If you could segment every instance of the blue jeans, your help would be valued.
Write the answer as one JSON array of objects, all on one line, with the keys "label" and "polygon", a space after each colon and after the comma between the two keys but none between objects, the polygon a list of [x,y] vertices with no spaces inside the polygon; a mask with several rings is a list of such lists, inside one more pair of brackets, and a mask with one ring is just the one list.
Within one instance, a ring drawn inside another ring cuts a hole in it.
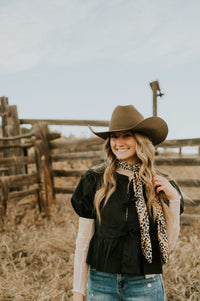
[{"label": "blue jeans", "polygon": [[97,271],[90,268],[89,273],[88,287],[87,294],[87,301],[134,301],[132,300],[141,301],[165,301],[165,295],[163,283],[161,274],[152,275],[148,278],[142,275],[116,274],[106,273]]}]

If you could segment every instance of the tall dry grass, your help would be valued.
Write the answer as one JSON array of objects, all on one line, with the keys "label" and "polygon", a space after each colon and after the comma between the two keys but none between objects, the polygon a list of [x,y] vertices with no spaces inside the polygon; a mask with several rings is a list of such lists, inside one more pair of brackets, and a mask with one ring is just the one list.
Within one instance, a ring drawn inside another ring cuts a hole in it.
[{"label": "tall dry grass", "polygon": [[190,226],[181,226],[180,236],[175,248],[171,254],[168,264],[164,267],[164,271],[163,275],[167,298],[167,300],[181,301],[185,300],[196,301],[200,301],[200,234],[199,232],[200,228],[200,224],[195,224]]},{"label": "tall dry grass", "polygon": [[1,226],[0,255],[0,301],[14,300],[18,301],[25,300],[30,301],[41,300],[49,300],[53,301],[70,300],[72,283],[73,258],[75,235],[76,237],[76,225],[77,219],[73,213],[67,198],[62,198],[54,208],[52,208],[52,213],[50,218],[43,218],[39,213],[37,208],[26,208],[9,206],[7,217]]}]

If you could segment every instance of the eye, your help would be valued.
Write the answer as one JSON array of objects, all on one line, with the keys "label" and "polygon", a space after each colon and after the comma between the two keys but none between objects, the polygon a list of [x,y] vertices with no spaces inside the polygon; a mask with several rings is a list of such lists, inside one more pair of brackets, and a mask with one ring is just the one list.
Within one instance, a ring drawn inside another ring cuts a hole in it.
[{"label": "eye", "polygon": [[117,136],[116,134],[112,134],[111,133],[110,138],[115,138],[116,140]]},{"label": "eye", "polygon": [[130,133],[126,133],[125,135],[124,133],[124,138],[132,137],[132,134]]}]

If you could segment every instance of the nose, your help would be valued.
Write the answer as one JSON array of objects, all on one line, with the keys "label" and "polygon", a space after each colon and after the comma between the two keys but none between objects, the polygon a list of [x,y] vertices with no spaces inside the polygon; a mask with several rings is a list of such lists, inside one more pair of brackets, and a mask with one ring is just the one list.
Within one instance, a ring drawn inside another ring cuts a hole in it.
[{"label": "nose", "polygon": [[120,146],[124,144],[124,139],[122,137],[118,137],[116,140],[116,145]]}]

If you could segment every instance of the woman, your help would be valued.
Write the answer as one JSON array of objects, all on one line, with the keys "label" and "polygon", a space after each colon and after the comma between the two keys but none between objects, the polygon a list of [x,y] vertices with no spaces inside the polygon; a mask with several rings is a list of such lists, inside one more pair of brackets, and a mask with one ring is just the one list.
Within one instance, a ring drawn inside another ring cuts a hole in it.
[{"label": "woman", "polygon": [[105,139],[105,149],[107,156],[107,160],[105,164],[87,171],[81,179],[72,197],[71,201],[74,209],[79,216],[79,229],[76,244],[74,268],[74,282],[73,293],[74,301],[82,301],[87,287],[87,300],[115,301],[120,300],[128,301],[135,300],[148,300],[161,301],[165,299],[162,277],[162,265],[167,262],[169,253],[173,248],[179,235],[179,216],[183,209],[183,202],[179,188],[173,181],[155,170],[153,163],[155,150],[154,145],[158,145],[166,138],[168,131],[167,123],[159,117],[152,117],[145,119],[133,105],[128,106],[117,106],[112,115],[109,130],[102,132],[95,132],[90,128],[95,135]]}]

